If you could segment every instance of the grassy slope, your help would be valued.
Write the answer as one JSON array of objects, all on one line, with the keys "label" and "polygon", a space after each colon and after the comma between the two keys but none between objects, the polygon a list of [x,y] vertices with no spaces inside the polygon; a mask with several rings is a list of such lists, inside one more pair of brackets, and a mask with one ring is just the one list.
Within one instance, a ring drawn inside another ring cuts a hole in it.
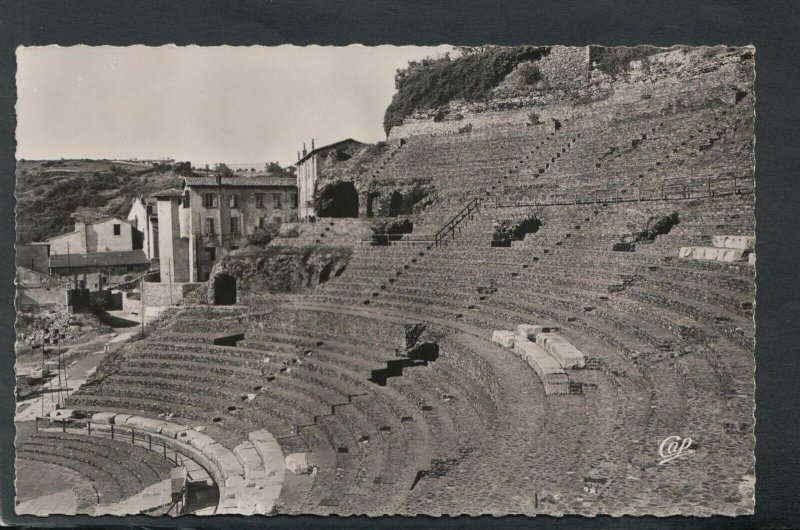
[{"label": "grassy slope", "polygon": [[21,243],[40,240],[69,230],[72,225],[69,215],[80,208],[93,208],[110,215],[127,216],[132,199],[137,196],[150,194],[160,189],[180,184],[179,176],[170,171],[158,171],[143,164],[114,163],[106,160],[66,160],[62,161],[26,161],[17,163],[16,178],[16,200],[17,241]]}]

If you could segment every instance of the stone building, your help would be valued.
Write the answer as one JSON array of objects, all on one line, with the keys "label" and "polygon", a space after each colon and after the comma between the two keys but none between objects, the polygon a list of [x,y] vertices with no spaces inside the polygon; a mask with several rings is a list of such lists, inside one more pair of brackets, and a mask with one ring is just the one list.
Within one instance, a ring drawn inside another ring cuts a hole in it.
[{"label": "stone building", "polygon": [[136,250],[59,254],[50,256],[49,265],[49,275],[70,279],[75,286],[93,291],[103,290],[109,286],[138,278],[141,274],[149,269],[150,261],[141,249]]},{"label": "stone building", "polygon": [[137,197],[133,199],[131,209],[127,218],[131,225],[142,234],[142,247],[148,259],[153,260],[158,258],[158,228],[157,201],[153,198]]},{"label": "stone building", "polygon": [[101,252],[116,252],[142,249],[142,234],[128,222],[119,218],[114,217],[87,224],[82,218],[75,218],[74,231],[49,238],[45,241],[50,246],[50,256],[70,253],[81,254]]},{"label": "stone building", "polygon": [[315,149],[313,138],[311,145],[311,151],[307,151],[304,143],[302,152],[298,152],[298,161],[295,165],[297,169],[298,211],[298,219],[305,220],[316,215],[314,210],[313,201],[317,180],[324,167],[324,160],[334,151],[338,160],[345,160],[351,158],[354,148],[365,145],[353,139],[349,138],[344,140],[321,147]]},{"label": "stone building", "polygon": [[208,279],[212,267],[228,252],[238,249],[245,238],[266,225],[297,220],[297,190],[294,178],[274,177],[223,177],[217,176],[184,178],[183,189],[166,190],[153,196],[157,200],[158,232],[158,247],[162,282],[178,283],[204,281]]}]

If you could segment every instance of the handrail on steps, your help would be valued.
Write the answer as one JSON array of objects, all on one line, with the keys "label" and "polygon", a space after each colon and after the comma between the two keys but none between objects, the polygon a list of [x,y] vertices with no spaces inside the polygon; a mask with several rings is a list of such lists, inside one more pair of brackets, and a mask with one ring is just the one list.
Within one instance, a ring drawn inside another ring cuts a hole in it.
[{"label": "handrail on steps", "polygon": [[435,246],[443,245],[448,234],[449,233],[455,240],[455,228],[459,226],[465,219],[472,219],[473,213],[479,211],[482,199],[478,197],[475,197],[468,202],[462,209],[443,225],[436,233],[434,237]]}]

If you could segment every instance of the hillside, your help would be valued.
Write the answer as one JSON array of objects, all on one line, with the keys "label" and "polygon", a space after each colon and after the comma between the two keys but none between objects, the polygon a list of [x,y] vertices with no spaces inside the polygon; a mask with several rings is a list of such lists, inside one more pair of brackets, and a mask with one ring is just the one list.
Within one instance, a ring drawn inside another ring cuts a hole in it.
[{"label": "hillside", "polygon": [[135,196],[148,195],[165,187],[178,185],[181,172],[186,170],[182,165],[177,172],[172,165],[154,166],[149,164],[103,160],[18,161],[16,172],[16,231],[18,244],[42,240],[66,231],[73,225],[69,215],[79,209],[92,209],[104,214],[126,217],[132,200]]}]

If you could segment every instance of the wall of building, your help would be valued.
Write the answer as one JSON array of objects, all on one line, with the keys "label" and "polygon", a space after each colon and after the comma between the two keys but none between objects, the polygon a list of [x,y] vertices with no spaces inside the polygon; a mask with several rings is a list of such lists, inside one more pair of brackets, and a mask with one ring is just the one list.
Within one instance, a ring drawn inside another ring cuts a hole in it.
[{"label": "wall of building", "polygon": [[[180,305],[185,297],[190,293],[198,289],[206,287],[204,283],[175,283],[171,285],[162,283],[145,282],[144,291],[144,301],[145,307],[167,307],[171,305]],[[128,301],[129,306],[135,306],[134,301]]]},{"label": "wall of building", "polygon": [[17,267],[23,267],[44,274],[48,274],[49,270],[49,254],[50,244],[28,244],[24,245],[15,245],[15,263]]},{"label": "wall of building", "polygon": [[[207,279],[214,264],[230,251],[238,249],[242,244],[243,238],[252,233],[262,224],[292,221],[297,219],[297,211],[294,204],[297,191],[294,186],[276,187],[241,188],[213,187],[192,187],[189,194],[189,207],[192,217],[183,224],[191,224],[197,250],[193,252],[197,271],[194,279],[203,281]],[[216,198],[216,206],[204,206],[203,198],[204,194],[213,194]],[[207,219],[213,219],[214,233],[209,233]],[[231,219],[237,219],[238,232],[233,232]],[[258,205],[258,193],[263,196],[262,206]],[[236,196],[236,205],[231,207],[231,196]],[[276,207],[274,195],[278,195],[280,207]],[[160,261],[163,267],[164,261],[163,255]]]},{"label": "wall of building", "polygon": [[153,223],[153,218],[156,213],[154,204],[146,204],[139,197],[133,200],[131,209],[127,217],[128,222],[137,230],[141,233],[142,241],[142,246],[148,259],[158,258],[157,231],[157,222]]},{"label": "wall of building", "polygon": [[184,282],[189,280],[189,240],[181,237],[180,215],[181,197],[158,198],[157,208],[159,223],[158,239],[159,253],[159,261],[161,273],[161,281],[166,283],[170,281],[177,282]]},{"label": "wall of building", "polygon": [[135,279],[148,269],[148,264],[138,265],[102,267],[86,267],[56,268],[50,269],[53,275],[78,285],[78,287],[86,288],[92,291],[103,289],[109,286]]},{"label": "wall of building", "polygon": [[80,224],[80,230],[77,230],[79,224],[76,224],[76,230],[68,233],[50,238],[47,241],[50,247],[50,255],[62,255],[70,253],[87,253],[84,226]]},{"label": "wall of building", "polygon": [[313,205],[313,198],[316,187],[317,178],[320,172],[321,162],[319,155],[313,155],[297,165],[298,212],[298,217],[303,220],[315,215]]},{"label": "wall of building", "polygon": [[[116,218],[87,225],[85,226],[87,252],[127,251],[142,247],[138,245],[134,245],[134,228],[126,222]],[[115,226],[118,226],[119,234],[114,233]]]}]

